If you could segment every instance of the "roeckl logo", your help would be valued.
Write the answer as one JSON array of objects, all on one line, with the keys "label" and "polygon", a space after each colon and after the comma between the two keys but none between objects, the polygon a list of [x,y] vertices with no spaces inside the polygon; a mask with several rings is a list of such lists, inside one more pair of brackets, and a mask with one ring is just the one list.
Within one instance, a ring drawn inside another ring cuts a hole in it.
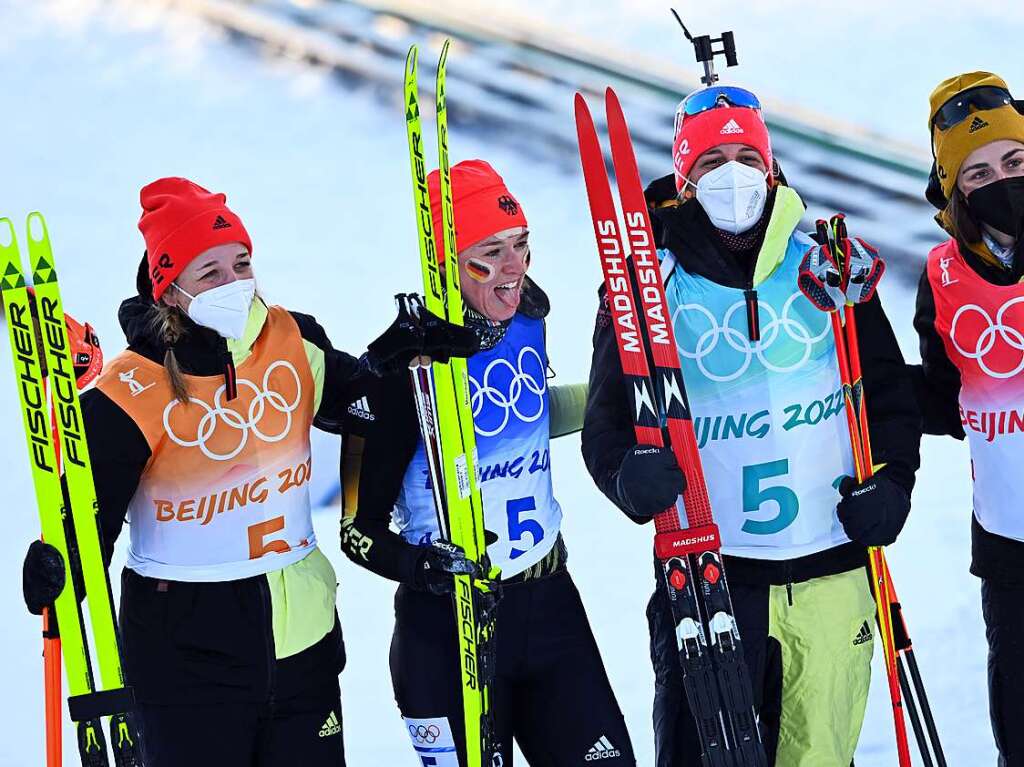
[{"label": "roeckl logo", "polygon": [[866,493],[873,491],[878,487],[874,483],[855,490],[849,494],[853,497],[858,497]]}]

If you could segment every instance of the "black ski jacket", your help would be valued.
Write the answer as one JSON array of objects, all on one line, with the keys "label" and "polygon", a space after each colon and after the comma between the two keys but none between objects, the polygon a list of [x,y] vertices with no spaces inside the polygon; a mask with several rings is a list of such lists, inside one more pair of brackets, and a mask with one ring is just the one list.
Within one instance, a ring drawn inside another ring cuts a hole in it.
[{"label": "black ski jacket", "polygon": [[[860,336],[863,377],[869,409],[871,441],[875,462],[887,464],[886,472],[910,493],[919,461],[920,417],[914,404],[911,382],[891,326],[877,297],[855,309]],[[589,394],[581,448],[589,471],[596,484],[613,503],[622,507],[616,491],[618,469],[624,455],[636,442],[614,331],[609,322],[602,284],[599,290],[599,309],[594,335]],[[699,203],[671,204],[676,191],[671,176],[654,181],[647,189],[647,199],[652,208],[652,223],[658,248],[670,248],[683,268],[725,286],[748,289],[763,236],[738,254],[727,249]],[[792,560],[759,560],[726,556],[730,579],[739,583],[783,585],[850,570],[866,565],[866,549],[852,542],[833,549]],[[775,195],[772,191],[760,226],[771,216]]]},{"label": "black ski jacket", "polygon": [[[127,568],[123,571],[120,615],[127,679],[141,702],[158,704],[264,702],[271,696],[286,699],[325,674],[338,674],[345,662],[340,624],[316,644],[282,661],[275,658],[271,595],[265,575],[224,582],[170,582],[142,576]],[[81,402],[97,493],[99,526],[107,565],[124,524],[127,509],[149,461],[150,449],[137,423],[101,391],[95,388],[83,392]],[[362,392],[363,370],[361,361],[333,348],[323,329],[311,316],[292,312],[303,338],[324,351],[325,375],[322,400],[313,422],[322,429],[339,433],[345,407]],[[232,359],[225,340],[216,333],[186,320],[187,332],[174,346],[182,370],[194,376],[233,376]],[[118,316],[131,350],[162,365],[167,346],[152,331],[148,316],[151,299],[143,294],[123,301]]]},{"label": "black ski jacket", "polygon": [[[935,329],[936,307],[926,268],[919,281],[914,324],[919,336],[922,364],[908,366],[917,400],[921,408],[924,434],[948,435],[963,441],[966,437],[961,421],[959,403],[961,380],[959,371],[949,358],[942,340]],[[1014,584],[1024,584],[1024,543],[985,531],[972,513],[972,557],[971,572],[978,577]],[[1019,243],[1012,270],[983,260],[966,242],[958,242],[960,252],[969,266],[983,278],[994,285],[1007,286],[1019,282],[1024,272],[1024,239]]]}]

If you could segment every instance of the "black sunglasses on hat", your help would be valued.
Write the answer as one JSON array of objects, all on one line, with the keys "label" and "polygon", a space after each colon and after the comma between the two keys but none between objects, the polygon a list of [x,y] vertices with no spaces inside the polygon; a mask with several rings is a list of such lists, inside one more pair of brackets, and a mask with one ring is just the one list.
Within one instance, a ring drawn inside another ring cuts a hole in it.
[{"label": "black sunglasses on hat", "polygon": [[932,126],[943,132],[962,122],[969,117],[972,112],[988,110],[1010,105],[1019,107],[1019,102],[1015,102],[1008,90],[992,86],[978,86],[961,92],[954,95],[939,108],[932,117]]}]

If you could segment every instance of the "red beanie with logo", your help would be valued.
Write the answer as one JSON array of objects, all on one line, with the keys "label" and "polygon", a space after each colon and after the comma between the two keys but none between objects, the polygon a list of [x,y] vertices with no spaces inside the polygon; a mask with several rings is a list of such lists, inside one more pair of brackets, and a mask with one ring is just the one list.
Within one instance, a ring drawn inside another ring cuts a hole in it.
[{"label": "red beanie with logo", "polygon": [[773,161],[770,140],[767,128],[759,111],[746,107],[719,106],[684,119],[673,142],[673,158],[676,188],[682,193],[693,164],[704,152],[723,144],[743,144],[751,146],[760,154],[772,178]]},{"label": "red beanie with logo", "polygon": [[145,240],[154,301],[159,299],[169,286],[193,259],[212,247],[232,243],[241,243],[251,254],[252,248],[249,236],[240,218],[226,207],[226,195],[219,193],[215,194],[184,178],[170,177],[156,180],[141,189],[140,198],[143,211],[138,226]]},{"label": "red beanie with logo", "polygon": [[[457,253],[500,231],[516,227],[527,227],[527,221],[521,206],[508,190],[502,178],[491,165],[481,159],[463,161],[451,167],[450,171]],[[434,234],[439,263],[443,263],[444,258],[442,213],[439,170],[435,170],[428,175],[427,181],[430,197]]]}]

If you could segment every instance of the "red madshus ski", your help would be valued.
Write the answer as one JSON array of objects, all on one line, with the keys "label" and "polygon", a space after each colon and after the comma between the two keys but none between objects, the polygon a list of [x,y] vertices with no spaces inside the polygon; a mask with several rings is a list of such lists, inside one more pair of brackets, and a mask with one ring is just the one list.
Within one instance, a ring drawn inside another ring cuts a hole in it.
[{"label": "red madshus ski", "polygon": [[[719,550],[719,533],[713,519],[646,204],[629,133],[618,99],[610,88],[605,92],[608,127],[632,270],[627,260],[604,158],[592,116],[581,93],[574,97],[579,148],[612,320],[633,414],[637,442],[663,446],[665,430],[676,458],[688,479],[682,499],[688,526],[682,527],[676,505],[656,515],[655,555],[670,600],[686,694],[700,734],[704,767],[763,767],[767,764],[760,738],[748,674]],[[636,298],[642,303],[643,325],[636,304]]]}]

